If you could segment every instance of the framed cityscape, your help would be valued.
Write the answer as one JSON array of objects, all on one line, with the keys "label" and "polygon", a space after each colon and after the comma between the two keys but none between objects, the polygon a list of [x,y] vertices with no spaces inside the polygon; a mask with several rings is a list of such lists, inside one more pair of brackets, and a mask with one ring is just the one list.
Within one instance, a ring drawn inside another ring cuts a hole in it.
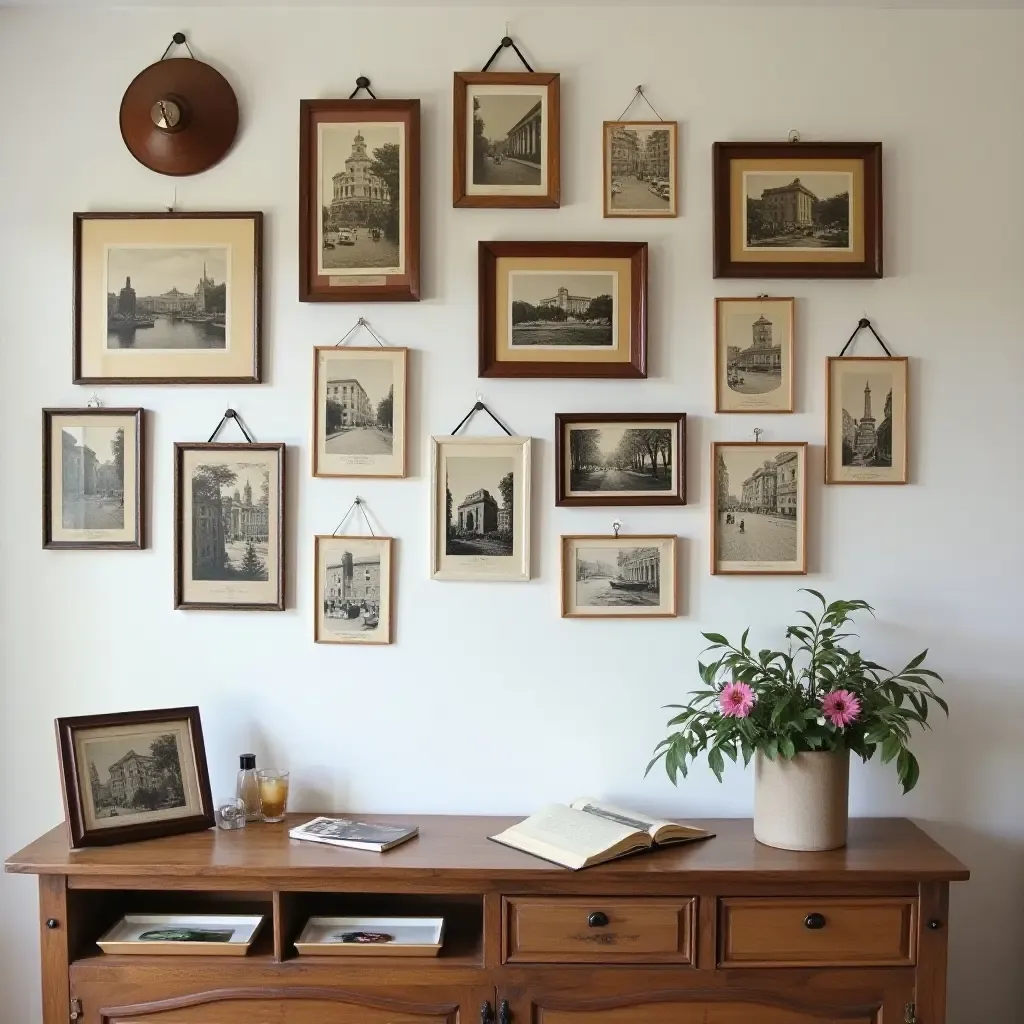
[{"label": "framed cityscape", "polygon": [[716,413],[790,413],[794,411],[794,298],[753,297],[716,298],[715,369]]},{"label": "framed cityscape", "polygon": [[314,640],[318,643],[382,645],[392,643],[392,537],[317,535],[314,540],[315,548]]},{"label": "framed cityscape", "polygon": [[668,121],[619,121],[603,123],[603,214],[605,218],[620,217],[645,218],[676,217],[678,210],[677,161],[677,123]]}]

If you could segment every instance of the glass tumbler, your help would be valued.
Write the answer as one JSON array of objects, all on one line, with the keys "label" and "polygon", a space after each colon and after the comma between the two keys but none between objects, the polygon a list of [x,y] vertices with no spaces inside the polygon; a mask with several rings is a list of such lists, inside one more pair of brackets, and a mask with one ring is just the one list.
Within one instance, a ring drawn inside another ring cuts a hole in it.
[{"label": "glass tumbler", "polygon": [[270,823],[281,822],[286,815],[289,786],[289,772],[276,769],[262,769],[257,772],[262,813],[262,821]]}]

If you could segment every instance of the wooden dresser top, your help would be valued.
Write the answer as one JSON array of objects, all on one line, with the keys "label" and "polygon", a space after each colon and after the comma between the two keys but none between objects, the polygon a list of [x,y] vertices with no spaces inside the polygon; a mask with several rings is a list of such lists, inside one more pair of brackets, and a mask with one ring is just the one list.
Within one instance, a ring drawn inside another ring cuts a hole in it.
[{"label": "wooden dresser top", "polygon": [[[360,820],[418,824],[420,836],[391,851],[379,854],[290,840],[286,830],[315,816],[299,812],[278,825],[256,824],[239,831],[212,830],[116,846],[70,850],[64,825],[56,827],[7,860],[4,868],[13,873],[69,875],[73,878],[193,877],[274,886],[298,877],[318,881],[371,880],[399,883],[443,878],[465,882],[536,882],[573,876],[571,871],[487,840],[519,819],[508,817],[408,815],[353,815]],[[591,886],[605,878],[609,883],[700,880],[814,882],[841,880],[886,881],[959,881],[970,877],[966,867],[911,822],[901,818],[851,819],[848,847],[823,853],[798,853],[769,848],[755,842],[750,819],[695,819],[687,822],[717,833],[713,839],[629,857],[579,872]]]}]

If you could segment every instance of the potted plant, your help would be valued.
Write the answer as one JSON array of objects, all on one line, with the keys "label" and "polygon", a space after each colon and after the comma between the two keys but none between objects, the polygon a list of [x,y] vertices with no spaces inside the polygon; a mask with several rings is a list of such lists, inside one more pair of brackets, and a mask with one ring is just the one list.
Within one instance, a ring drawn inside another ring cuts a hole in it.
[{"label": "potted plant", "polygon": [[948,706],[934,691],[931,680],[942,681],[936,673],[923,667],[927,649],[895,674],[842,645],[854,634],[842,631],[855,612],[874,610],[862,600],[827,602],[818,591],[808,590],[821,604],[820,613],[799,612],[808,622],[787,627],[788,651],[752,650],[747,646],[748,627],[737,646],[719,633],[703,633],[715,657],[706,664],[698,659],[698,671],[706,687],[693,693],[688,704],[666,706],[679,712],[667,723],[674,731],[657,745],[647,773],[662,759],[671,782],[687,775],[688,763],[705,751],[714,775],[721,781],[726,759],[755,763],[754,837],[766,845],[795,850],[826,850],[846,845],[849,753],[854,752],[867,762],[878,751],[884,763],[893,762],[904,793],[917,784],[920,766],[908,747],[913,727],[927,728],[930,702],[948,714]]}]

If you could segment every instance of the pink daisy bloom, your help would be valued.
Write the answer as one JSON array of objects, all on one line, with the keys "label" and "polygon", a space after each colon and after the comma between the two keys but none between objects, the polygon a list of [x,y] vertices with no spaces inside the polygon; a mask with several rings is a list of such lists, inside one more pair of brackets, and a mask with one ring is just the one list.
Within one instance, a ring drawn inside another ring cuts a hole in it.
[{"label": "pink daisy bloom", "polygon": [[861,710],[861,703],[855,695],[843,689],[829,692],[822,701],[822,713],[833,725],[839,728],[844,728],[856,720]]},{"label": "pink daisy bloom", "polygon": [[742,682],[731,682],[725,685],[718,698],[719,704],[724,715],[728,717],[744,718],[748,716],[755,702],[755,696],[750,686]]}]

